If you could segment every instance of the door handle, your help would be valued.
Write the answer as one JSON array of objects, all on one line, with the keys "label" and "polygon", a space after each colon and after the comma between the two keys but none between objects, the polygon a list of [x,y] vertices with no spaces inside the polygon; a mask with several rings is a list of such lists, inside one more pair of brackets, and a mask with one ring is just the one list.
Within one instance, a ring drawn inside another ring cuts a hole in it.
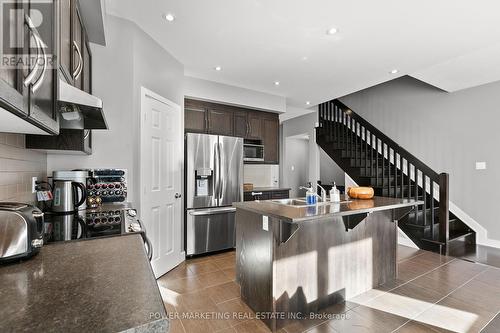
[{"label": "door handle", "polygon": [[[47,56],[45,50],[46,45],[45,44],[42,39],[39,39],[39,44],[38,44],[42,52],[43,56],[43,60],[44,60],[42,72],[40,76],[31,88],[32,92],[36,92],[39,89],[43,82],[47,68]],[[39,36],[38,36],[34,38],[39,38]]]},{"label": "door handle", "polygon": [[179,193],[176,193],[175,195],[175,199],[178,199],[182,197],[183,196]]},{"label": "door handle", "polygon": [[226,213],[231,213],[236,211],[236,208],[232,207],[227,207],[229,208],[210,209],[203,210],[197,211],[189,211],[189,215],[194,216],[202,216],[219,214]]},{"label": "door handle", "polygon": [[218,143],[217,148],[218,146],[218,155],[219,173],[219,199],[222,199],[222,195],[224,183],[223,179],[221,176],[222,172],[220,170],[222,169],[221,164],[221,143]]},{"label": "door handle", "polygon": [[83,67],[83,61],[79,47],[75,40],[74,42],[73,40],[73,45],[75,50],[77,53],[79,58],[79,62],[77,67],[73,73],[73,77],[76,81],[77,80],[82,71]]},{"label": "door handle", "polygon": [[37,48],[37,53],[36,60],[35,64],[30,72],[26,77],[23,82],[24,86],[28,86],[34,78],[35,77],[38,70],[39,64],[38,66],[38,61],[40,57],[40,47],[38,35],[36,28],[33,23],[31,19],[28,15],[25,15],[25,22],[28,26],[29,29],[35,40],[35,41]]}]

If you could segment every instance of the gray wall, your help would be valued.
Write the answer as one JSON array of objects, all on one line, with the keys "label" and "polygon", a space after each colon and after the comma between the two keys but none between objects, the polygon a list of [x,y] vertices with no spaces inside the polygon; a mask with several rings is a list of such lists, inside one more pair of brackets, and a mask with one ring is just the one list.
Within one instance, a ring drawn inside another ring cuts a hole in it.
[{"label": "gray wall", "polygon": [[[305,115],[287,120],[282,123],[281,130],[281,142],[285,142],[286,138],[289,137],[306,133],[310,136],[309,145],[309,154],[308,161],[309,165],[308,172],[308,181],[315,183],[318,179],[324,181],[321,172],[321,163],[324,169],[323,173],[328,181],[334,174],[335,179],[338,179],[338,184],[340,185],[344,183],[343,171],[325,154],[321,159],[321,153],[322,151],[316,143],[315,132],[315,127],[318,120],[317,112],[313,112]],[[289,152],[286,146],[282,144],[280,160],[282,161],[281,166],[280,178],[282,186],[287,186],[287,181],[283,166],[286,162],[288,158]]]},{"label": "gray wall", "polygon": [[338,185],[345,185],[345,173],[326,153],[321,149],[319,149],[320,157],[320,179],[323,184],[330,184],[334,182]]},{"label": "gray wall", "polygon": [[309,140],[305,139],[299,139],[287,138],[285,141],[285,145],[287,149],[287,153],[286,158],[283,162],[283,168],[284,178],[286,182],[286,186],[291,188],[290,195],[292,197],[305,196],[305,191],[299,189],[300,186],[305,186],[308,181],[309,175]]},{"label": "gray wall", "polygon": [[[500,138],[499,124],[500,120],[499,108],[500,104],[500,82],[485,85],[452,93],[447,93],[410,77],[403,77],[344,97],[340,99],[355,112],[362,116],[391,138],[438,172],[446,172],[450,174],[451,201],[466,213],[488,230],[488,238],[500,240],[500,226],[498,222],[497,201],[493,186],[500,186],[500,157],[498,145]],[[475,170],[475,161],[487,161],[487,170]]]},{"label": "gray wall", "polygon": [[315,124],[317,121],[317,113],[310,113],[303,116],[284,121],[281,126],[280,155],[280,182],[282,186],[288,186],[288,181],[283,167],[288,157],[288,149],[284,143],[287,137],[290,137],[302,134],[308,134],[310,138],[309,143],[309,156],[308,181],[315,182],[319,179],[319,152],[317,144],[315,142]]},{"label": "gray wall", "polygon": [[182,84],[183,80],[183,65],[181,64],[132,22],[113,16],[107,16],[107,43],[106,48],[92,43],[91,48],[93,56],[93,94],[102,99],[107,120],[110,129],[106,131],[93,131],[93,155],[86,156],[48,155],[47,166],[49,172],[60,169],[87,168],[126,168],[129,172],[129,200],[139,205],[139,145],[140,87],[143,86],[182,106],[183,102]]}]

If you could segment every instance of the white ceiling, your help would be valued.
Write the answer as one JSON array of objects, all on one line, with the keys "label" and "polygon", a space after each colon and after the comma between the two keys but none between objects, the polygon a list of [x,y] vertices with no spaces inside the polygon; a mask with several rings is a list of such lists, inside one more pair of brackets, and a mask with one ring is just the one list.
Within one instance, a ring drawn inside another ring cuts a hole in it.
[{"label": "white ceiling", "polygon": [[[493,81],[500,80],[500,48],[496,44],[500,42],[500,0],[473,1],[469,0],[376,0],[307,0],[113,0],[106,0],[107,13],[130,19],[136,23],[184,64],[187,75],[287,97],[287,105],[304,108],[307,100],[313,105],[360,90],[402,75],[412,75],[448,91],[453,91]],[[163,13],[173,13],[177,19],[171,24],[162,18]],[[331,27],[339,28],[337,34],[328,37],[326,30]],[[388,73],[394,68],[400,69],[396,75]],[[220,73],[214,70],[214,66],[222,66]],[[281,81],[279,86],[274,85],[273,81]]]}]

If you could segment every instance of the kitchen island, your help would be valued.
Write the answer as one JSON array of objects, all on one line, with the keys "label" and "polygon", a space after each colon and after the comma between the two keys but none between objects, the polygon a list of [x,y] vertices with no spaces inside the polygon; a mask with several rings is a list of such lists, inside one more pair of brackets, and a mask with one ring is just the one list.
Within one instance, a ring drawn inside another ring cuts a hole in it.
[{"label": "kitchen island", "polygon": [[397,220],[423,202],[414,200],[378,197],[368,200],[347,199],[343,202],[334,204],[327,203],[314,205],[307,205],[299,199],[257,201],[233,204],[236,208],[236,277],[241,287],[241,297],[273,331],[286,325],[289,320],[313,313],[334,304],[342,302],[373,288],[396,278]]},{"label": "kitchen island", "polygon": [[159,290],[146,254],[141,236],[136,233],[123,236],[80,241],[54,243],[43,247],[38,255],[25,261],[0,266],[0,332],[167,332],[169,324]]}]

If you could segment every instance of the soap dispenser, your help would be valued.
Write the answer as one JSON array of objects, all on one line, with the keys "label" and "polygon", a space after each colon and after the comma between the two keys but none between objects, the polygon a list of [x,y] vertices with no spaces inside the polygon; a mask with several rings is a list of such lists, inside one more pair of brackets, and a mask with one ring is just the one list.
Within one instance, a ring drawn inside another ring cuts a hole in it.
[{"label": "soap dispenser", "polygon": [[330,191],[330,201],[333,203],[339,203],[340,201],[340,191],[337,189],[336,184],[334,181],[332,189]]},{"label": "soap dispenser", "polygon": [[317,203],[317,195],[311,183],[307,183],[309,187],[299,187],[302,189],[306,189],[306,201],[307,205],[312,205]]}]

